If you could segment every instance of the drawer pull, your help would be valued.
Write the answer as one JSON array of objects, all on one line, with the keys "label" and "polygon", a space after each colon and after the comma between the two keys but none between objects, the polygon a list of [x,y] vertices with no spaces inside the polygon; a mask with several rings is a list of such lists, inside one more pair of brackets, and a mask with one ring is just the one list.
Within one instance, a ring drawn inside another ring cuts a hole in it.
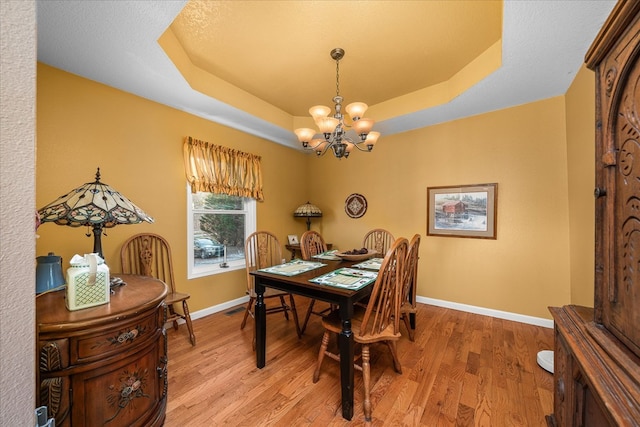
[{"label": "drawer pull", "polygon": [[118,336],[117,340],[119,343],[123,343],[128,341],[132,341],[136,338],[138,334],[138,330],[136,329],[131,330],[131,331],[123,333]]},{"label": "drawer pull", "polygon": [[596,187],[594,191],[594,196],[596,199],[602,197],[606,195],[606,190],[603,188]]}]

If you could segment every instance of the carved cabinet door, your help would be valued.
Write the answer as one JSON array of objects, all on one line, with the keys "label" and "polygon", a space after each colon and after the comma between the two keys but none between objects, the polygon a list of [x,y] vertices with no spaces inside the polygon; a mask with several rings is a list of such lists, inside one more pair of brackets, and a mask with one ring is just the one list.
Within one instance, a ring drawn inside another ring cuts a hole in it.
[{"label": "carved cabinet door", "polygon": [[129,427],[154,425],[159,412],[158,407],[166,403],[163,399],[164,381],[158,368],[161,346],[153,345],[147,347],[137,354],[133,354],[114,364],[108,364],[101,368],[90,370],[72,377],[73,400],[72,415],[73,425],[90,426],[112,426],[116,427],[125,426]]},{"label": "carved cabinet door", "polygon": [[596,261],[596,320],[600,322],[637,355],[640,356],[640,115],[640,36],[638,15],[635,21],[599,65],[597,97],[600,121],[596,155],[596,184],[598,188],[596,195],[604,195],[596,201]]}]

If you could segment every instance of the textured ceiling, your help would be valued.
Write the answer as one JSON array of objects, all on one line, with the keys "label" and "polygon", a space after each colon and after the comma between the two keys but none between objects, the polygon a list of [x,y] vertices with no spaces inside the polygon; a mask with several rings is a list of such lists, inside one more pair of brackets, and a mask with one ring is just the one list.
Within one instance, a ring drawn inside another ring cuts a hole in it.
[{"label": "textured ceiling", "polygon": [[446,81],[460,71],[500,39],[502,26],[502,1],[374,1],[365,3],[354,1],[238,1],[229,2],[189,1],[170,27],[191,62],[208,73],[246,91],[294,116],[306,116],[311,105],[330,103],[336,91],[336,65],[329,52],[335,47],[343,48],[347,53],[340,64],[340,92],[347,102],[359,100],[372,105]]},{"label": "textured ceiling", "polygon": [[[335,92],[335,64],[328,55],[333,47],[343,47],[347,52],[340,64],[340,89],[347,102],[363,101],[371,105],[371,116],[378,121],[373,128],[387,135],[564,94],[583,63],[583,57],[616,2],[612,0],[508,0],[504,2],[464,1],[209,1],[205,2],[124,0],[114,1],[39,0],[37,9],[38,61],[207,119],[292,147],[299,147],[292,131],[296,117],[305,115],[308,107],[318,103],[330,105]],[[450,79],[498,40],[501,65],[443,102],[430,102],[428,89]],[[177,42],[171,52],[159,41],[170,33]],[[200,87],[192,80],[194,75],[214,78]],[[395,105],[398,115],[385,114],[382,107]],[[182,51],[180,59],[173,54]]]}]

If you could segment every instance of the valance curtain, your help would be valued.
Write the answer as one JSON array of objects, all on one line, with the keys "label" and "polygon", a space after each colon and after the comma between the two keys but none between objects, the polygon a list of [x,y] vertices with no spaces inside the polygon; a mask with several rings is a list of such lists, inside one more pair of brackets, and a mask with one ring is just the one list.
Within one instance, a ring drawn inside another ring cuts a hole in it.
[{"label": "valance curtain", "polygon": [[186,177],[193,193],[200,191],[254,198],[259,201],[263,201],[262,177],[260,156],[198,140],[191,137],[185,137],[183,149]]}]

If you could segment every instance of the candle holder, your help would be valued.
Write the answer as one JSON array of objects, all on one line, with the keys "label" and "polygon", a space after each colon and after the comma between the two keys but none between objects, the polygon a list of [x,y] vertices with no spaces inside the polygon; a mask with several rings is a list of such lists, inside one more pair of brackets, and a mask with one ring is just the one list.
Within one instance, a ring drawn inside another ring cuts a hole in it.
[{"label": "candle holder", "polygon": [[228,268],[229,266],[227,263],[227,247],[225,244],[223,247],[223,262],[219,265],[221,269],[222,268]]}]

